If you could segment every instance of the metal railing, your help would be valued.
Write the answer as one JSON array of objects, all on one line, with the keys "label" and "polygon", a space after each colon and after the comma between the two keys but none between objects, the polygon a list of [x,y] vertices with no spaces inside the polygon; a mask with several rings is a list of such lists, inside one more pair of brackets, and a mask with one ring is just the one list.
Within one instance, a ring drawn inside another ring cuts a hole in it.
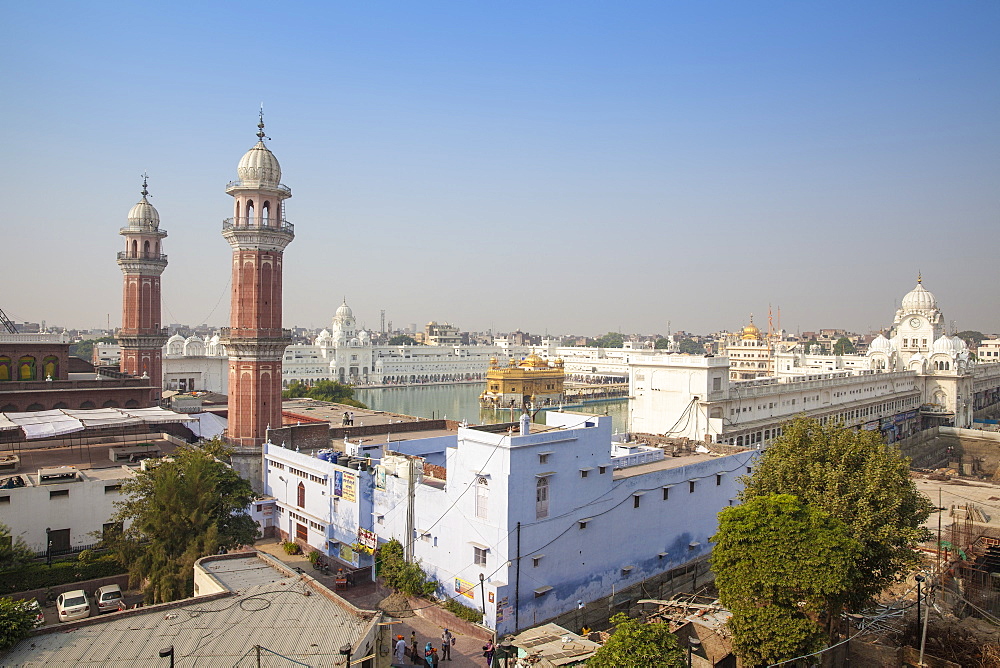
[{"label": "metal railing", "polygon": [[228,218],[223,221],[222,231],[227,231],[231,229],[264,230],[272,230],[294,234],[294,226],[286,220],[277,220],[265,221],[258,217],[253,219],[243,216],[238,218]]},{"label": "metal railing", "polygon": [[[264,181],[264,179],[257,179],[245,180],[237,179],[227,183],[226,188],[227,190],[233,188],[258,188]],[[282,184],[271,186],[264,185],[286,194],[291,195],[291,190],[289,187]]]},{"label": "metal railing", "polygon": [[149,260],[157,262],[167,262],[167,254],[162,254],[148,253],[144,252],[140,253],[138,252],[134,253],[130,251],[121,251],[117,253],[117,260],[124,260],[130,259],[141,260]]}]

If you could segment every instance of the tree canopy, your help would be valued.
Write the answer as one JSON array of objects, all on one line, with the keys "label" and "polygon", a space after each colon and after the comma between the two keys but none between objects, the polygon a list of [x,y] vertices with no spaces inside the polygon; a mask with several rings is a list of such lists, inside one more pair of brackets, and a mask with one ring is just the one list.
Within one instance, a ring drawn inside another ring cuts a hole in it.
[{"label": "tree canopy", "polygon": [[407,335],[397,335],[390,338],[387,344],[391,346],[408,345],[418,345],[417,341],[411,337]]},{"label": "tree canopy", "polygon": [[353,399],[354,390],[352,386],[333,381],[318,381],[312,385],[308,385],[297,382],[291,383],[288,388],[282,392],[282,399],[308,398],[353,406],[359,408],[368,408],[361,402]]},{"label": "tree canopy", "polygon": [[587,668],[680,668],[687,665],[685,652],[680,647],[677,637],[670,632],[666,624],[660,623],[646,623],[641,620],[633,619],[622,613],[618,613],[609,620],[616,626],[614,632],[604,645],[587,661]]},{"label": "tree canopy", "polygon": [[8,570],[17,568],[27,563],[34,557],[34,553],[20,536],[13,536],[8,526],[0,522],[0,571]]},{"label": "tree canopy", "polygon": [[697,342],[690,338],[685,338],[678,342],[678,351],[684,354],[697,355],[705,355],[705,348],[702,344]]},{"label": "tree canopy", "polygon": [[249,483],[216,457],[224,454],[221,443],[215,442],[204,447],[180,445],[169,458],[158,461],[146,471],[137,471],[134,478],[122,483],[122,498],[112,519],[125,527],[123,532],[113,534],[105,540],[122,562],[128,565],[131,585],[142,585],[145,600],[150,603],[166,602],[193,595],[193,564],[199,558],[243,545],[252,544],[258,536],[258,527],[247,511],[255,496]]},{"label": "tree canopy", "polygon": [[657,349],[668,349],[671,344],[669,338],[659,338],[655,341],[654,348]]},{"label": "tree canopy", "polygon": [[967,345],[971,348],[977,347],[986,337],[982,332],[974,330],[968,330],[960,332],[955,335],[964,340]]},{"label": "tree canopy", "polygon": [[609,332],[601,337],[595,339],[594,344],[596,347],[609,348],[622,348],[624,344],[624,338],[622,334],[615,332]]},{"label": "tree canopy", "polygon": [[832,424],[822,425],[816,420],[801,417],[784,426],[782,435],[762,455],[740,494],[743,503],[775,494],[790,494],[798,497],[800,502],[824,511],[845,524],[850,535],[861,547],[847,573],[849,579],[843,605],[856,612],[865,608],[908,567],[917,562],[916,545],[927,537],[922,525],[932,510],[931,502],[918,492],[909,475],[908,461],[894,445],[885,445],[878,431],[856,431]]},{"label": "tree canopy", "polygon": [[31,606],[29,601],[19,600],[3,597],[0,601],[0,651],[6,650],[28,636],[34,627],[37,613]]},{"label": "tree canopy", "polygon": [[850,536],[846,525],[822,509],[803,504],[793,495],[775,494],[751,499],[745,504],[724,509],[719,516],[719,530],[712,540],[715,544],[711,558],[721,602],[733,613],[729,625],[733,633],[734,648],[746,665],[770,664],[819,650],[825,645],[831,623],[839,614],[843,601],[852,585],[851,571],[860,551],[860,544]]},{"label": "tree canopy", "polygon": [[856,349],[853,343],[846,337],[840,337],[835,343],[833,347],[833,355],[847,355],[856,353]]}]

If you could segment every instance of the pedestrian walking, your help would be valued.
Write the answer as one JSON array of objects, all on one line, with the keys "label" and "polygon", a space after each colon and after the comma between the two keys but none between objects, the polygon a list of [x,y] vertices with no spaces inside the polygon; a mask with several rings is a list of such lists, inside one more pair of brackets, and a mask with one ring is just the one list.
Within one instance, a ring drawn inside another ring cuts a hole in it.
[{"label": "pedestrian walking", "polygon": [[452,647],[455,643],[455,637],[446,627],[441,635],[442,644],[441,659],[442,661],[446,660],[451,661],[451,651]]},{"label": "pedestrian walking", "polygon": [[486,645],[482,646],[484,651],[483,656],[486,660],[487,667],[492,666],[492,661],[495,651],[495,647],[492,640],[488,640]]},{"label": "pedestrian walking", "polygon": [[406,649],[407,649],[403,635],[397,635],[393,656],[393,662],[392,664],[393,668],[403,668],[405,664]]},{"label": "pedestrian walking", "polygon": [[424,657],[427,668],[436,668],[437,664],[436,647],[435,649],[429,641],[425,646]]},{"label": "pedestrian walking", "polygon": [[421,652],[419,652],[415,631],[411,631],[410,646],[410,657],[413,665],[424,666],[425,662]]}]

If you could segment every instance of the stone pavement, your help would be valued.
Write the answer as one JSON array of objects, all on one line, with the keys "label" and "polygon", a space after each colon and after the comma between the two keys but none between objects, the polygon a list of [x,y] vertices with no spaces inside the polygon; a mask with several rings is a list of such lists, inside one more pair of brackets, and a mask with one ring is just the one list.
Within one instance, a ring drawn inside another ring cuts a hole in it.
[{"label": "stone pavement", "polygon": [[[334,575],[325,575],[312,568],[306,554],[286,555],[278,539],[262,539],[254,545],[256,549],[266,553],[293,568],[297,567],[358,608],[370,610],[377,609],[377,604],[389,594],[388,590],[371,582],[355,585],[344,591],[335,591]],[[380,657],[377,666],[388,666],[396,635],[403,635],[409,646],[411,632],[415,632],[421,653],[428,640],[438,649],[438,656],[441,657],[441,635],[444,628],[422,617],[416,615],[397,620],[388,617],[384,620],[391,623],[391,645],[381,648],[386,658]],[[457,643],[452,647],[452,661],[441,661],[441,668],[486,668],[482,647],[485,641],[458,633],[452,628]],[[412,666],[413,662],[407,659],[405,665]],[[434,604],[427,602],[428,607]]]}]

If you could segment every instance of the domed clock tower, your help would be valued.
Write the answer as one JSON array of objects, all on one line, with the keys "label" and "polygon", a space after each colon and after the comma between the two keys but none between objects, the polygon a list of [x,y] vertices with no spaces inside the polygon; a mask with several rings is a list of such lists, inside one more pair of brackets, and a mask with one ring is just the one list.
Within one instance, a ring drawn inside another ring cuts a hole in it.
[{"label": "domed clock tower", "polygon": [[899,351],[899,359],[903,368],[909,368],[911,360],[923,361],[929,357],[935,341],[944,334],[944,319],[933,294],[922,286],[922,277],[918,275],[918,284],[903,299],[894,319],[891,338],[895,348]]}]

